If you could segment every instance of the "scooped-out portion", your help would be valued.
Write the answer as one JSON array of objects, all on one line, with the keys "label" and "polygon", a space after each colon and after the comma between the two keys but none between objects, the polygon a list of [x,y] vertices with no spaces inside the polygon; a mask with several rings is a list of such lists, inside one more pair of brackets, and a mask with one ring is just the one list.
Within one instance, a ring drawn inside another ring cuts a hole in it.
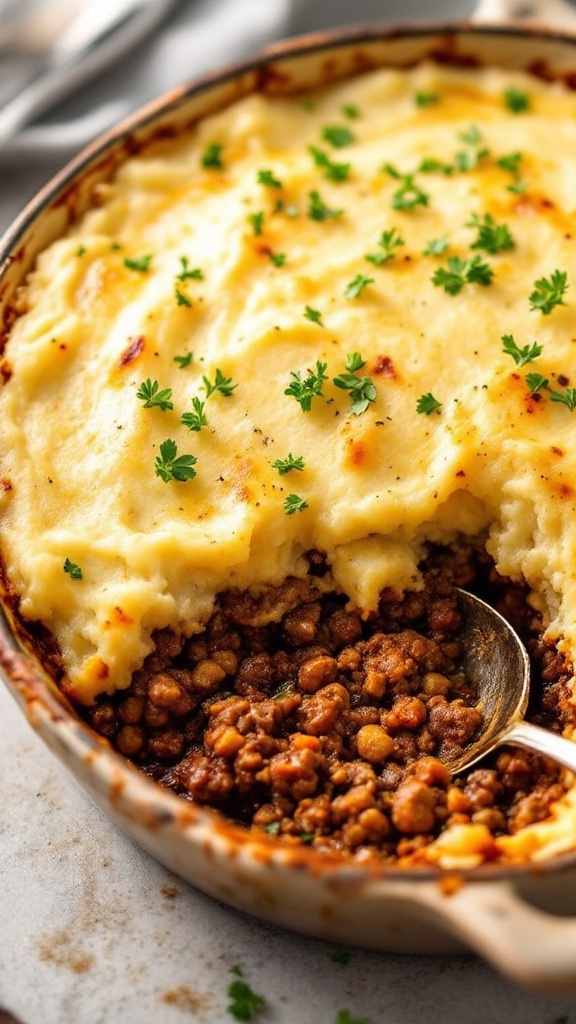
[{"label": "scooped-out portion", "polygon": [[465,745],[482,723],[483,711],[459,670],[453,564],[475,577],[487,560],[522,619],[542,667],[542,704],[536,711],[551,727],[573,735],[572,653],[576,644],[575,239],[576,95],[563,85],[495,68],[452,68],[428,62],[412,69],[369,71],[302,96],[249,95],[173,138],[157,138],[126,161],[111,181],[96,186],[90,210],[41,255],[6,315],[0,378],[0,572],[5,597],[20,622],[51,637],[60,689],[117,748],[170,788],[252,827],[358,858],[375,855],[393,863],[520,860],[571,847],[576,843],[576,799],[569,774],[516,751],[454,783],[440,763],[448,745]]}]

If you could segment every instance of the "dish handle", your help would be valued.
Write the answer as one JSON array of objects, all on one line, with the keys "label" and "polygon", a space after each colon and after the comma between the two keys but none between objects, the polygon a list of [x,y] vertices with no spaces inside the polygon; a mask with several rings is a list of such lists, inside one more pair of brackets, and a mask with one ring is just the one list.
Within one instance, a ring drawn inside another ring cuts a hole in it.
[{"label": "dish handle", "polygon": [[550,29],[567,30],[576,29],[576,8],[565,0],[479,0],[471,18],[472,22],[478,24],[522,24],[527,22],[540,24],[544,28]]},{"label": "dish handle", "polygon": [[[443,919],[448,929],[498,970],[523,985],[544,990],[574,992],[576,988],[576,916],[562,916],[543,910],[526,900],[515,883],[506,881],[491,881],[469,884],[465,881],[451,893],[443,892],[437,885],[429,889],[423,901],[433,913]],[[535,881],[543,882],[541,876]]]}]

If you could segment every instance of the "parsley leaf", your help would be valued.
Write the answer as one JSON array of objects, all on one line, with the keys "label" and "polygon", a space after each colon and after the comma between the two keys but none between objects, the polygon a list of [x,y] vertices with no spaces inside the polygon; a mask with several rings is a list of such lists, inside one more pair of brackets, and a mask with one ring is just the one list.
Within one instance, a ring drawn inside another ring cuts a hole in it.
[{"label": "parsley leaf", "polygon": [[469,248],[474,249],[480,249],[492,254],[515,248],[515,242],[507,225],[496,223],[490,214],[486,214],[482,217],[475,213],[466,226],[478,229],[478,235],[475,241]]},{"label": "parsley leaf", "polygon": [[548,315],[556,305],[565,305],[563,297],[568,287],[567,277],[567,273],[557,269],[551,275],[549,279],[544,277],[537,280],[533,290],[529,297],[530,307],[533,311],[537,309],[544,315]]},{"label": "parsley leaf", "polygon": [[365,1018],[360,1018],[352,1015],[348,1009],[339,1010],[335,1019],[334,1024],[369,1024],[369,1021]]},{"label": "parsley leaf", "polygon": [[439,103],[439,98],[438,94],[425,90],[417,90],[414,94],[414,102],[417,107],[421,108]]},{"label": "parsley leaf", "polygon": [[191,299],[176,286],[175,291],[175,296],[177,305],[181,306],[192,307],[193,304]]},{"label": "parsley leaf", "polygon": [[177,363],[180,369],[183,369],[187,367],[192,363],[194,356],[193,352],[189,351],[183,355],[178,355],[174,356],[173,361]]},{"label": "parsley leaf", "polygon": [[174,480],[180,482],[186,482],[196,477],[196,472],[193,468],[197,461],[195,456],[188,454],[178,456],[176,442],[171,439],[167,439],[160,444],[160,453],[155,460],[155,472],[165,483]]},{"label": "parsley leaf", "polygon": [[202,166],[206,168],[217,169],[223,169],[223,164],[221,156],[223,145],[213,142],[207,145],[202,155],[201,162]]},{"label": "parsley leaf", "polygon": [[394,228],[382,233],[378,242],[381,252],[371,253],[365,255],[366,260],[378,266],[382,265],[395,257],[395,249],[404,245],[404,240]]},{"label": "parsley leaf", "polygon": [[447,263],[447,269],[443,267],[438,268],[433,275],[432,282],[435,286],[441,286],[449,295],[457,295],[466,283],[475,283],[485,286],[490,285],[493,275],[493,269],[483,261],[480,255],[476,255],[469,260],[465,260],[457,256],[449,257]]},{"label": "parsley leaf", "polygon": [[177,276],[177,280],[184,281],[188,279],[200,280],[204,280],[203,271],[199,268],[190,268],[190,264],[188,258],[185,256],[180,257],[181,271]]},{"label": "parsley leaf", "polygon": [[287,257],[286,253],[277,253],[269,252],[269,258],[273,265],[277,267],[282,267],[286,263]]},{"label": "parsley leaf", "polygon": [[72,561],[68,558],[66,558],[63,564],[63,571],[67,574],[74,580],[83,580],[83,573],[81,567]]},{"label": "parsley leaf", "polygon": [[543,389],[548,389],[549,382],[547,378],[537,373],[527,373],[525,376],[525,380],[532,394],[534,394]]},{"label": "parsley leaf", "polygon": [[289,494],[284,501],[284,510],[287,515],[290,515],[301,512],[309,507],[306,501],[296,494]]},{"label": "parsley leaf", "polygon": [[294,397],[301,406],[302,411],[309,412],[311,408],[312,397],[321,396],[323,392],[323,382],[328,379],[326,373],[327,363],[317,361],[315,371],[309,369],[306,376],[303,381],[299,370],[298,372],[291,371],[291,375],[294,379],[290,385],[284,392],[285,395]]},{"label": "parsley leaf", "polygon": [[331,125],[326,125],[322,131],[322,138],[329,143],[335,148],[342,148],[350,144],[356,140],[354,134],[347,126]]},{"label": "parsley leaf", "polygon": [[534,360],[541,354],[543,346],[534,342],[531,346],[525,345],[521,350],[515,341],[513,335],[508,334],[502,336],[503,348],[503,352],[511,356],[518,367],[521,367]]},{"label": "parsley leaf", "polygon": [[278,459],[272,464],[273,468],[277,469],[280,475],[285,475],[293,470],[297,470],[302,471],[304,468],[304,460],[302,456],[293,456],[290,452],[285,459]]},{"label": "parsley leaf", "polygon": [[420,206],[427,206],[429,199],[428,194],[421,190],[415,182],[413,174],[402,175],[402,183],[392,196],[392,208],[403,211],[408,211]]},{"label": "parsley leaf", "polygon": [[555,391],[548,387],[549,394],[552,401],[566,405],[569,411],[573,411],[576,406],[576,388],[568,388],[563,392]]},{"label": "parsley leaf", "polygon": [[328,207],[322,199],[318,191],[314,190],[309,193],[308,215],[312,220],[323,221],[332,218],[338,217],[343,213],[343,209],[336,209]]},{"label": "parsley leaf", "polygon": [[445,252],[449,245],[448,239],[444,237],[438,237],[440,238],[432,239],[428,242],[426,247],[423,251],[423,256],[440,256]]},{"label": "parsley leaf", "polygon": [[352,120],[360,118],[360,113],[359,109],[356,105],[352,104],[346,104],[341,107],[343,115]]},{"label": "parsley leaf", "polygon": [[182,414],[181,419],[181,423],[191,431],[200,432],[203,427],[208,425],[208,421],[204,412],[205,403],[196,396],[191,399],[194,412],[187,412]]},{"label": "parsley leaf", "polygon": [[323,327],[322,316],[321,312],[307,305],[305,308],[304,315],[307,319],[316,324]]},{"label": "parsley leaf", "polygon": [[249,1022],[253,1020],[257,1013],[265,1007],[265,1000],[263,996],[254,992],[250,986],[243,978],[243,973],[241,967],[237,966],[230,970],[238,977],[230,983],[227,993],[231,1001],[227,1008],[228,1013],[238,1021]]},{"label": "parsley leaf", "polygon": [[123,262],[125,267],[132,270],[144,273],[149,271],[152,258],[152,254],[150,254],[136,258],[125,258]]},{"label": "parsley leaf", "polygon": [[359,415],[366,411],[369,404],[376,401],[377,393],[371,377],[358,377],[355,371],[366,364],[359,353],[353,353],[347,357],[346,364],[347,372],[333,378],[334,385],[343,390],[348,390],[352,401],[351,414]]},{"label": "parsley leaf", "polygon": [[159,385],[157,380],[152,381],[149,377],[146,381],[142,382],[135,396],[144,402],[144,408],[148,408],[157,407],[164,411],[173,409],[173,404],[171,400],[172,394],[172,389],[170,388],[159,390]]},{"label": "parsley leaf", "polygon": [[352,299],[360,296],[365,287],[374,282],[374,279],[358,273],[354,279],[349,283],[345,291],[345,297],[348,299]]},{"label": "parsley leaf", "polygon": [[458,138],[467,144],[473,146],[478,145],[482,139],[482,135],[477,125],[471,124],[467,129],[458,133]]},{"label": "parsley leaf", "polygon": [[442,403],[435,398],[429,391],[428,393],[421,395],[417,401],[416,408],[417,413],[421,414],[430,415],[441,408]]},{"label": "parsley leaf", "polygon": [[331,160],[327,152],[318,147],[311,145],[308,148],[316,166],[323,170],[325,178],[331,181],[336,182],[344,181],[348,178],[350,170],[350,164],[335,162]]},{"label": "parsley leaf", "polygon": [[516,114],[524,112],[530,109],[530,99],[528,94],[524,91],[516,87],[511,87],[506,89],[503,96],[505,105],[511,112]]},{"label": "parsley leaf", "polygon": [[362,368],[366,365],[366,361],[359,352],[354,352],[347,355],[345,362],[345,367],[348,372],[353,373]]},{"label": "parsley leaf", "polygon": [[274,174],[272,170],[268,169],[262,169],[257,172],[257,179],[260,184],[277,189],[281,189],[283,187],[281,182]]},{"label": "parsley leaf", "polygon": [[515,152],[513,153],[504,155],[497,159],[497,165],[501,168],[515,175],[519,174],[519,165],[522,158],[522,152]]},{"label": "parsley leaf", "polygon": [[225,397],[229,397],[238,385],[232,383],[232,378],[228,378],[224,377],[221,370],[218,367],[215,372],[215,380],[213,385],[206,376],[202,377],[206,393],[206,397],[210,397],[214,392],[219,391]]},{"label": "parsley leaf", "polygon": [[264,211],[260,211],[253,213],[249,214],[247,219],[251,223],[253,230],[254,236],[260,236],[262,233],[264,217]]}]

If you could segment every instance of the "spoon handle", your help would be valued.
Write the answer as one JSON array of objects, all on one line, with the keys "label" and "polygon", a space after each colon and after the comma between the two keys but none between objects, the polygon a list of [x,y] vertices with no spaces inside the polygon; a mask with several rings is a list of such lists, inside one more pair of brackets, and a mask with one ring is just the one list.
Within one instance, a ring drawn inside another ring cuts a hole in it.
[{"label": "spoon handle", "polygon": [[565,738],[526,721],[517,721],[512,723],[498,736],[498,744],[510,743],[544,755],[558,762],[576,773],[576,742]]}]

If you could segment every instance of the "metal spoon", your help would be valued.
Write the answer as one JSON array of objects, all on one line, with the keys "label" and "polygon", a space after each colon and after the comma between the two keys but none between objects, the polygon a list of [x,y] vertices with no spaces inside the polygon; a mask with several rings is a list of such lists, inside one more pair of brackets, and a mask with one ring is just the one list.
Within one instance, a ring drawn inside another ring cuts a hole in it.
[{"label": "metal spoon", "polygon": [[459,590],[459,605],[464,618],[459,637],[463,651],[462,667],[467,678],[475,688],[484,716],[484,729],[477,739],[453,757],[447,756],[442,759],[452,773],[457,773],[472,766],[498,746],[505,744],[516,745],[546,756],[576,772],[576,743],[524,720],[529,695],[530,679],[530,665],[527,653],[520,639],[505,619],[489,605],[468,592]]},{"label": "metal spoon", "polygon": [[67,96],[91,77],[102,71],[152,31],[173,4],[175,0],[115,0],[107,4],[82,3],[77,9],[77,13],[64,30],[56,36],[44,54],[40,55],[37,65],[25,84],[13,98],[0,107],[0,148],[33,119]]}]

